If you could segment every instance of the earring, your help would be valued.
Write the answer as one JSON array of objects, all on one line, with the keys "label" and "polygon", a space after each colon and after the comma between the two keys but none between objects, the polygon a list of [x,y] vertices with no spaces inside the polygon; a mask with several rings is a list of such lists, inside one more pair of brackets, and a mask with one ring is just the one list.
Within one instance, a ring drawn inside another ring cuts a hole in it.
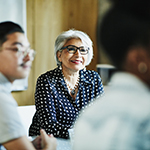
[{"label": "earring", "polygon": [[86,71],[86,67],[85,66],[83,70]]},{"label": "earring", "polygon": [[147,65],[143,62],[139,63],[138,67],[138,71],[142,74],[146,73],[148,68],[147,69]]}]

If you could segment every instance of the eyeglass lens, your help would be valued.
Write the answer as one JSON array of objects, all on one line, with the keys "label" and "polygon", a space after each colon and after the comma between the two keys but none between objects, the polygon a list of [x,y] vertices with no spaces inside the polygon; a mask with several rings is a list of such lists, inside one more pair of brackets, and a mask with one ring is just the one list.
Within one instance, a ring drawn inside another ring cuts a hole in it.
[{"label": "eyeglass lens", "polygon": [[28,54],[31,60],[32,59],[33,60],[35,56],[36,52],[32,49],[28,48],[26,50],[22,51],[23,50],[18,50],[19,55],[23,54],[23,57],[26,57]]},{"label": "eyeglass lens", "polygon": [[74,54],[75,54],[78,49],[79,49],[80,53],[80,54],[84,55],[88,53],[88,48],[82,47],[78,47],[71,45],[70,45],[66,47],[69,53]]}]

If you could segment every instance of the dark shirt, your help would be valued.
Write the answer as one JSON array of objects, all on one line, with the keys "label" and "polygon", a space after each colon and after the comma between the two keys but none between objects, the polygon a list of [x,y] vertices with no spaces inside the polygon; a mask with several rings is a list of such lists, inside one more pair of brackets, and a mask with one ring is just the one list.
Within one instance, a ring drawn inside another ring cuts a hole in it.
[{"label": "dark shirt", "polygon": [[76,119],[79,114],[79,113],[83,108],[87,107],[87,104],[92,101],[98,96],[103,95],[104,90],[103,89],[102,81],[100,77],[97,72],[88,70],[84,71],[85,70],[80,70],[80,78],[78,92],[75,100],[72,98],[68,91],[67,86],[64,80],[62,72],[59,68],[54,69],[43,74],[38,78],[36,87],[35,98],[36,112],[33,118],[32,123],[29,130],[29,135],[32,136],[39,135],[40,133],[39,131],[42,127],[48,134],[52,134],[56,137],[65,138],[69,138],[69,136],[68,129],[71,128]]}]

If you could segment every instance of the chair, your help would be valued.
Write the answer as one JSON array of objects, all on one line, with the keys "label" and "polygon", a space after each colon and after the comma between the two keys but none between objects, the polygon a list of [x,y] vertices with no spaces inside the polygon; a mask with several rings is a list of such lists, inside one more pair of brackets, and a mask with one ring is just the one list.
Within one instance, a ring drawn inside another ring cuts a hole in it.
[{"label": "chair", "polygon": [[35,110],[35,105],[30,105],[26,106],[18,106],[18,111],[21,119],[26,131],[26,135],[28,136],[28,131],[30,126],[32,122],[32,119],[36,109]]}]

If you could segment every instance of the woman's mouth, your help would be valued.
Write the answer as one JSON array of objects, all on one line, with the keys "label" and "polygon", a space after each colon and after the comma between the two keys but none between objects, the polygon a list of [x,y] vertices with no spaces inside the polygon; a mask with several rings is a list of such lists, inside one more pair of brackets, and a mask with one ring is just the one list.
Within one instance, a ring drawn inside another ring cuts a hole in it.
[{"label": "woman's mouth", "polygon": [[70,61],[76,64],[79,64],[83,62],[80,60],[72,60]]}]

